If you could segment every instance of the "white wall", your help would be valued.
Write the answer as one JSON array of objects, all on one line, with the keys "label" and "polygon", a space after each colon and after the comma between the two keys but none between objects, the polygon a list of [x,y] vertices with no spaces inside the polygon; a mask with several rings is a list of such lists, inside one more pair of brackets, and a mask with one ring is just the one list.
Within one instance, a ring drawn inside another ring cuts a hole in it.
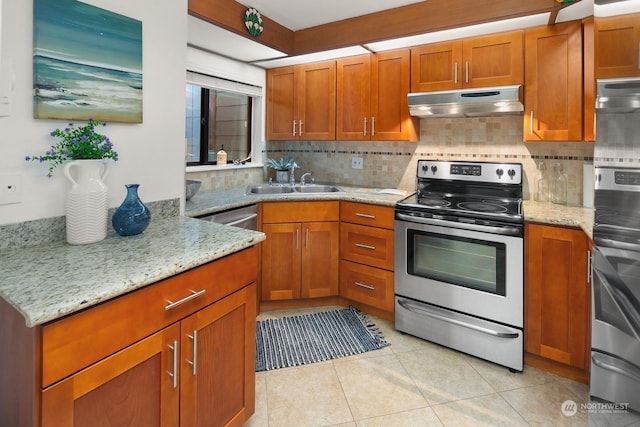
[{"label": "white wall", "polygon": [[[109,207],[117,206],[124,200],[126,183],[139,183],[141,200],[148,202],[182,197],[184,192],[184,145],[185,73],[187,29],[187,0],[158,1],[154,0],[119,1],[99,0],[87,0],[86,2],[142,21],[143,37],[143,124],[108,123],[104,133],[112,140],[121,160],[112,164],[106,183],[109,188]],[[65,125],[64,121],[33,119],[33,88],[32,63],[33,41],[33,0],[3,0],[1,56],[12,59],[15,85],[12,95],[11,116],[0,118],[0,173],[8,172],[21,174],[22,203],[0,206],[0,224],[5,224],[64,215],[64,194],[69,185],[59,169],[52,179],[46,177],[47,166],[24,162],[24,156],[44,153],[52,144],[49,134],[52,130]]]}]

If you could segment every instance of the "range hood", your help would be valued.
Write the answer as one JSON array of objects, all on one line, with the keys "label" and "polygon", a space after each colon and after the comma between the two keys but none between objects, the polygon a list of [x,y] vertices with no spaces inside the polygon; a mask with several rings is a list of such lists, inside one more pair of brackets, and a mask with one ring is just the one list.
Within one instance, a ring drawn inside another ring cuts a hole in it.
[{"label": "range hood", "polygon": [[597,80],[597,88],[596,111],[600,112],[615,113],[630,113],[640,111],[640,78],[621,78],[617,79],[601,79]]},{"label": "range hood", "polygon": [[520,113],[525,109],[521,101],[521,85],[513,85],[476,89],[466,89],[434,92],[412,93],[408,94],[408,102],[410,115],[420,117],[470,117],[515,114]]}]

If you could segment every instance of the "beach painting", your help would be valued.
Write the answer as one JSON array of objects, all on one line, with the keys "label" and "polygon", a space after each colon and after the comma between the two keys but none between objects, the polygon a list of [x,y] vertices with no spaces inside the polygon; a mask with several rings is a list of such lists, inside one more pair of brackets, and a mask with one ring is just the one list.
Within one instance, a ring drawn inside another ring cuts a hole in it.
[{"label": "beach painting", "polygon": [[75,0],[34,0],[34,52],[33,57],[34,79],[34,117],[44,119],[86,120],[90,118],[107,122],[142,123],[142,25],[140,21]]}]

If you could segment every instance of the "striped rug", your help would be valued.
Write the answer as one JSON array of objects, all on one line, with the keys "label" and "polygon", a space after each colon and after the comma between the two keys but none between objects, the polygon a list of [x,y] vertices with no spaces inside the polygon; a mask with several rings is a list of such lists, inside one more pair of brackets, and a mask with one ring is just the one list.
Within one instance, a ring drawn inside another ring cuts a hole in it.
[{"label": "striped rug", "polygon": [[304,315],[257,321],[256,338],[256,372],[265,371],[287,367],[298,366],[362,353],[382,348],[389,345],[374,324],[370,322],[366,315],[352,307]]}]

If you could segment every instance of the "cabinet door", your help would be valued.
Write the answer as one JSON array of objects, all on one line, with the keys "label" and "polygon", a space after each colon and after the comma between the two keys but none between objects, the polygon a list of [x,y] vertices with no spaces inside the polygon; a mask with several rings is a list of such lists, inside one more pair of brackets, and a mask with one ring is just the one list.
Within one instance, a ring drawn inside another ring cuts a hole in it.
[{"label": "cabinet door", "polygon": [[297,138],[308,140],[335,140],[335,132],[336,120],[335,116],[336,102],[336,66],[335,61],[323,62],[297,66],[296,99],[296,116],[298,131]]},{"label": "cabinet door", "polygon": [[376,54],[372,56],[371,79],[371,123],[370,128],[371,140],[406,140],[417,141],[418,137],[417,132],[419,124],[417,119],[409,115],[407,97],[410,85],[410,49],[400,49]]},{"label": "cabinet door", "polygon": [[301,225],[297,223],[279,223],[275,224],[263,224],[262,230],[266,235],[266,240],[262,242],[261,300],[273,300],[296,299],[300,298],[301,248]]},{"label": "cabinet door", "polygon": [[587,369],[589,360],[589,331],[590,295],[587,276],[588,239],[582,230],[527,224],[526,231],[525,282],[526,295],[525,300],[525,348],[527,352],[582,369]]},{"label": "cabinet door", "polygon": [[302,298],[311,298],[338,295],[339,265],[339,222],[311,222],[302,224],[302,263],[301,294]]},{"label": "cabinet door", "polygon": [[179,356],[179,326],[175,324],[132,345],[45,389],[42,394],[42,426],[81,426],[107,427],[116,425],[139,426],[178,426],[179,408],[178,360]]},{"label": "cabinet door", "polygon": [[504,33],[470,38],[463,40],[462,48],[463,52],[462,56],[464,61],[461,72],[464,87],[473,88],[506,85],[523,84],[523,68],[524,56],[522,31],[513,31]]},{"label": "cabinet door", "polygon": [[255,329],[256,307],[256,285],[252,284],[194,314],[181,322],[182,336],[180,412],[180,427],[197,427],[240,426],[254,413],[255,401]]},{"label": "cabinet door", "polygon": [[449,90],[463,87],[460,71],[463,65],[462,58],[462,42],[458,40],[445,42],[429,44],[411,49],[411,92],[420,92]]},{"label": "cabinet door", "polygon": [[297,133],[297,118],[295,115],[295,66],[267,70],[267,89],[266,122],[266,136],[268,140],[286,140],[293,139]]},{"label": "cabinet door", "polygon": [[370,136],[370,124],[371,116],[370,112],[371,94],[371,55],[361,55],[337,60],[337,101],[336,110],[337,114],[336,133],[336,140],[368,140]]},{"label": "cabinet door", "polygon": [[525,31],[526,59],[525,105],[524,118],[524,141],[576,141],[582,139],[583,88],[582,83],[582,46],[581,23],[576,21],[566,23],[534,28]]},{"label": "cabinet door", "polygon": [[595,77],[602,79],[640,76],[640,13],[595,19]]}]

